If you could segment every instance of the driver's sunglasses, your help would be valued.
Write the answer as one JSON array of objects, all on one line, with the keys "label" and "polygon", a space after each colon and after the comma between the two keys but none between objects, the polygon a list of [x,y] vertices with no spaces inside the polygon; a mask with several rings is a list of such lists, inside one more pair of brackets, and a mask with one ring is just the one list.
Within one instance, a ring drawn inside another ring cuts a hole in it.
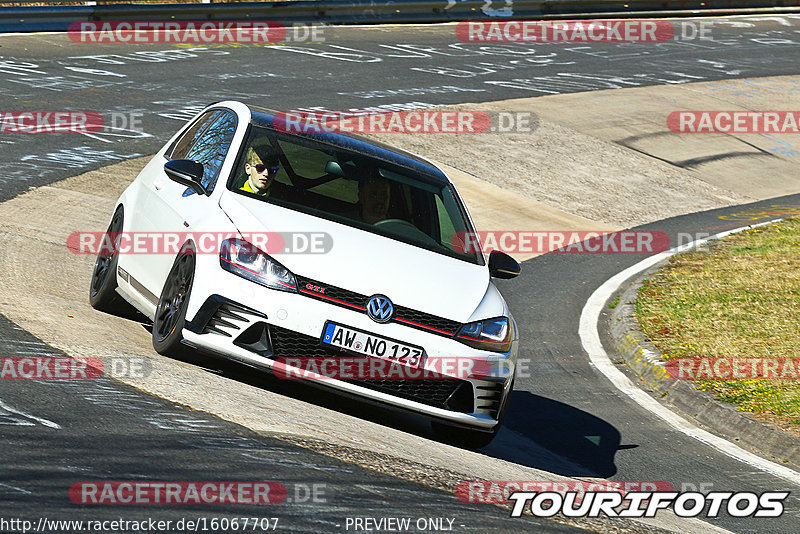
[{"label": "driver's sunglasses", "polygon": [[273,166],[267,167],[266,165],[262,164],[257,164],[256,163],[255,168],[258,173],[262,173],[265,171],[263,170],[268,170],[270,174],[274,174],[278,172],[279,168],[278,166]]}]

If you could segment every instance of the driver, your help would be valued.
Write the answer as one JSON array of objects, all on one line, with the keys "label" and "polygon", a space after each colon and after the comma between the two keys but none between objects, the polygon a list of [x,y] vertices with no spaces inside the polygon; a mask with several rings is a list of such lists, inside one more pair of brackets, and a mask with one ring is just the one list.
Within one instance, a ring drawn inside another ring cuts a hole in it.
[{"label": "driver", "polygon": [[372,224],[386,219],[389,211],[391,190],[389,182],[384,178],[376,173],[366,181],[359,183],[358,197],[361,207],[361,219],[365,222]]},{"label": "driver", "polygon": [[269,196],[271,186],[279,169],[279,159],[274,155],[268,152],[250,147],[247,152],[245,167],[245,171],[248,178],[240,190],[264,196]]}]

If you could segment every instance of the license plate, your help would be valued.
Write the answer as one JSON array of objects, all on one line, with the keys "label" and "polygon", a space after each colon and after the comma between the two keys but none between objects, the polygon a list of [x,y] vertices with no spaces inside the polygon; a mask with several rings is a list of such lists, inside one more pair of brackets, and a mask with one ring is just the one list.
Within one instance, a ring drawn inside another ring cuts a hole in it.
[{"label": "license plate", "polygon": [[356,329],[327,322],[324,329],[321,341],[324,344],[329,345],[368,356],[395,360],[410,366],[417,367],[421,366],[424,361],[425,354],[422,348],[407,344],[391,339],[373,335]]}]

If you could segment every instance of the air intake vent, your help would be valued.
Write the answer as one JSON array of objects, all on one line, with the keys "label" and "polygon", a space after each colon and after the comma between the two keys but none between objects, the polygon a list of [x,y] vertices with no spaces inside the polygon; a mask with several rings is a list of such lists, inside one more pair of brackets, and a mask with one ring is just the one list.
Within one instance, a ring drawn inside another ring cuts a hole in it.
[{"label": "air intake vent", "polygon": [[192,321],[188,322],[185,328],[192,332],[200,334],[212,334],[232,337],[240,331],[248,328],[253,321],[268,318],[265,314],[234,302],[217,295],[211,295],[203,304]]}]

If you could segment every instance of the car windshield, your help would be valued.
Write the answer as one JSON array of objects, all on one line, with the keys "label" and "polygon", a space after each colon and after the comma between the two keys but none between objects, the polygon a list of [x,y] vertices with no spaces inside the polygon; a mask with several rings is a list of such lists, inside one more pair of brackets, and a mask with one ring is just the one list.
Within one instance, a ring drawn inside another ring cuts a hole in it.
[{"label": "car windshield", "polygon": [[370,156],[253,126],[228,187],[233,191],[271,203],[354,227],[478,265],[485,264],[481,252],[463,245],[463,237],[474,231],[451,185],[417,174],[413,171]]}]

